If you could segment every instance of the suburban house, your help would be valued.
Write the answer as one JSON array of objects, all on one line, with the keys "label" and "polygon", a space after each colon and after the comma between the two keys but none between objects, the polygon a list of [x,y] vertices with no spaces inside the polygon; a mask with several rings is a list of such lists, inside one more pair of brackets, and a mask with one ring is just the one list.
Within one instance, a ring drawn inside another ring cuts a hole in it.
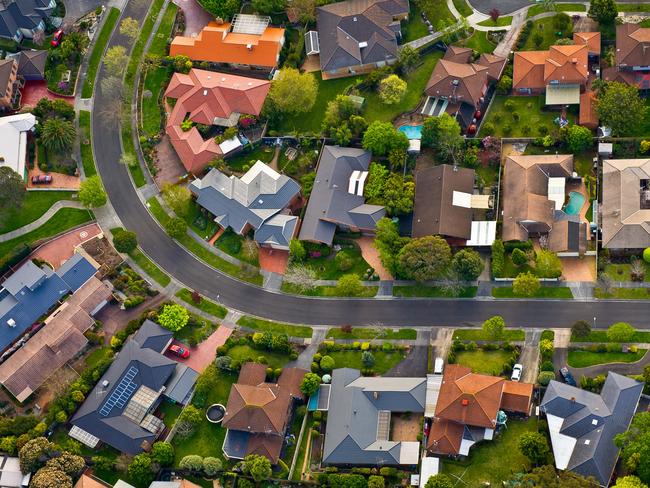
[{"label": "suburban house", "polygon": [[597,394],[556,381],[550,382],[540,405],[540,410],[546,414],[556,466],[559,470],[569,470],[586,477],[594,477],[603,488],[608,486],[618,459],[619,451],[614,442],[615,436],[628,430],[629,426],[637,408],[643,389],[643,383],[609,371],[601,393]]},{"label": "suburban house", "polygon": [[[502,215],[503,219],[502,232],[502,241],[526,241],[531,238],[541,238],[546,240],[549,249],[563,256],[575,256],[584,254],[587,246],[587,224],[581,213],[587,198],[579,191],[581,179],[573,174],[573,155],[548,155],[530,156],[514,155],[507,157],[502,178]],[[565,206],[567,195],[569,200]]]},{"label": "suburban house", "polygon": [[374,466],[396,465],[413,466],[419,463],[420,444],[417,437],[394,439],[392,425],[400,413],[421,414],[415,420],[420,426],[421,416],[425,410],[427,378],[383,377],[363,377],[358,369],[342,368],[333,371],[327,410],[327,422],[325,440],[323,451],[323,464],[330,465]]},{"label": "suburban house", "polygon": [[254,230],[254,240],[261,246],[284,250],[288,250],[290,241],[297,233],[299,217],[291,214],[291,208],[296,207],[300,200],[300,185],[288,176],[280,174],[261,161],[257,161],[241,178],[226,175],[214,168],[201,179],[194,180],[189,187],[199,205],[209,211],[214,217],[214,221],[224,229],[230,228],[236,233],[243,236]]},{"label": "suburban house", "polygon": [[30,113],[24,113],[15,115],[0,117],[0,166],[4,166],[8,167],[17,173],[24,179],[27,177],[27,170],[28,166],[27,155],[28,137],[33,131],[37,123],[35,116]]},{"label": "suburban house", "polygon": [[25,38],[32,39],[36,33],[44,31],[53,11],[56,6],[56,0],[5,0],[0,3],[0,37],[15,40],[13,41],[20,42]]},{"label": "suburban house", "polygon": [[[82,475],[74,486],[74,488],[135,488],[130,484],[120,479],[113,485],[110,484],[96,477],[88,471]],[[177,479],[174,475],[170,481],[152,481],[148,488],[200,488],[200,486],[186,479]]]},{"label": "suburban house", "polygon": [[[177,100],[167,121],[166,131],[171,143],[188,172],[197,174],[211,162],[241,147],[242,144],[237,136],[219,143],[215,141],[216,134],[206,138],[201,134],[195,124],[209,126],[233,127],[237,125],[241,114],[259,115],[270,88],[270,81],[196,69],[191,69],[189,74],[175,73],[172,78],[164,96]],[[194,123],[189,130],[181,125],[187,119]]]},{"label": "suburban house", "polygon": [[467,456],[472,445],[483,440],[492,440],[499,425],[504,425],[507,420],[506,412],[526,416],[530,415],[534,384],[510,381],[498,377],[472,373],[471,368],[454,364],[448,364],[445,369],[436,404],[434,417],[427,441],[427,450],[434,454],[454,456],[460,455]]},{"label": "suburban house", "polygon": [[41,386],[54,372],[76,356],[89,343],[84,334],[95,324],[94,315],[101,310],[111,297],[111,290],[97,278],[93,276],[45,320],[42,328],[32,336],[20,350],[0,364],[0,382],[19,402],[23,402]]},{"label": "suburban house", "polygon": [[234,15],[232,22],[211,21],[196,37],[175,36],[170,46],[170,56],[184,55],[193,60],[232,65],[236,67],[249,67],[270,70],[277,66],[284,41],[285,30],[281,28],[270,27],[270,18],[261,16],[240,13]]},{"label": "suburban house", "polygon": [[603,70],[603,78],[608,81],[617,81],[636,86],[646,96],[650,93],[650,28],[631,23],[626,23],[616,26],[616,53],[615,60],[616,66]]},{"label": "suburban house", "polygon": [[486,97],[489,86],[500,79],[507,60],[490,54],[482,54],[474,63],[472,49],[455,46],[449,46],[443,57],[436,65],[427,84],[425,91],[427,97],[421,113],[427,116],[437,116],[445,112],[456,117],[463,128],[471,133],[476,131],[475,121],[481,116],[480,111],[486,107],[487,103]]},{"label": "suburban house", "polygon": [[31,473],[23,474],[20,468],[19,458],[4,455],[0,457],[0,485],[4,488],[27,488],[31,477]]},{"label": "suburban house", "polygon": [[165,356],[164,353],[173,340],[173,333],[146,319],[138,331],[131,339],[127,340],[111,365],[70,421],[73,427],[68,431],[71,437],[92,448],[103,442],[126,454],[135,455],[150,447],[165,428],[163,421],[153,414],[162,400],[184,405],[189,402],[198,373],[187,366]]},{"label": "suburban house", "polygon": [[321,70],[323,79],[345,77],[370,72],[376,68],[395,63],[398,57],[398,42],[401,38],[401,20],[406,19],[409,13],[409,0],[348,0],[323,6],[317,8],[317,31],[310,31],[305,34],[305,47],[308,55],[319,55]]},{"label": "suburban house", "polygon": [[10,111],[19,109],[21,104],[21,94],[20,90],[24,84],[24,80],[18,76],[18,62],[13,59],[0,60],[0,111]]},{"label": "suburban house", "polygon": [[602,202],[598,209],[601,217],[602,246],[613,251],[637,250],[646,248],[650,242],[650,159],[631,159],[611,160],[605,159],[603,163],[602,190]]},{"label": "suburban house", "polygon": [[383,206],[366,204],[363,193],[372,153],[361,149],[332,146],[323,146],[313,187],[300,230],[299,239],[331,245],[337,228],[349,231],[359,231],[363,233],[373,233],[377,222],[386,214]]},{"label": "suburban house", "polygon": [[483,220],[484,212],[492,206],[492,196],[486,195],[474,194],[475,170],[444,164],[443,165],[431,166],[417,170],[415,176],[415,199],[413,215],[412,234],[415,238],[432,235],[441,235],[452,244],[462,246],[489,246],[496,238],[496,222]]},{"label": "suburban house", "polygon": [[30,81],[39,81],[45,79],[45,66],[48,52],[44,50],[24,50],[17,53],[7,55],[7,59],[13,59],[18,62],[18,67],[17,74],[25,80]]},{"label": "suburban house", "polygon": [[223,446],[223,452],[230,459],[243,459],[246,455],[255,454],[267,457],[274,465],[280,459],[287,431],[290,427],[295,403],[304,399],[299,387],[307,371],[299,368],[284,368],[276,383],[266,382],[266,364],[248,362],[242,365],[237,383],[231,388],[222,425],[228,429]]},{"label": "suburban house", "polygon": [[6,358],[25,343],[26,339],[19,341],[12,349],[8,350],[13,344],[34,326],[39,326],[39,319],[66,297],[68,294],[77,292],[96,275],[98,266],[79,254],[75,254],[56,271],[47,266],[39,266],[30,260],[21,266],[3,282],[0,288],[0,352],[4,352],[1,358]]}]

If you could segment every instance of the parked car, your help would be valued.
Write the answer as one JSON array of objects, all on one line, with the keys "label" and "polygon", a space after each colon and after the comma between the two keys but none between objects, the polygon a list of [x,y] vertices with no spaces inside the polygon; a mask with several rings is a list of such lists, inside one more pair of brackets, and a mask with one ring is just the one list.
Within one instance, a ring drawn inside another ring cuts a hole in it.
[{"label": "parked car", "polygon": [[439,357],[437,357],[434,362],[434,374],[438,375],[442,375],[443,373],[444,366],[444,362],[443,358]]},{"label": "parked car", "polygon": [[515,364],[513,367],[512,371],[511,380],[517,382],[521,380],[523,369],[523,365],[521,364]]},{"label": "parked car", "polygon": [[33,185],[34,184],[50,184],[53,180],[51,175],[48,175],[43,174],[39,175],[34,175],[31,180]]},{"label": "parked car", "polygon": [[190,354],[189,350],[179,345],[175,344],[174,344],[169,347],[169,351],[179,357],[183,358],[187,358],[191,355]]},{"label": "parked car", "polygon": [[571,386],[577,386],[575,379],[569,370],[567,366],[560,368],[560,374],[565,383]]},{"label": "parked car", "polygon": [[58,47],[62,41],[64,35],[64,31],[60,29],[54,33],[53,38],[51,42],[51,46],[54,47]]}]

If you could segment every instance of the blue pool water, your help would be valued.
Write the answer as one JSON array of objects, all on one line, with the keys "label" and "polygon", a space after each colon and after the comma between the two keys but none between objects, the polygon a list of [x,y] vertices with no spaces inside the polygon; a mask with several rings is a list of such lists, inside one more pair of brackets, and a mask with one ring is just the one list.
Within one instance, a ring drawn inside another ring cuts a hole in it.
[{"label": "blue pool water", "polygon": [[422,125],[401,125],[398,130],[406,134],[409,139],[421,139]]},{"label": "blue pool water", "polygon": [[569,201],[564,210],[566,214],[571,215],[578,215],[585,201],[585,197],[580,193],[575,191],[571,191],[569,195]]}]

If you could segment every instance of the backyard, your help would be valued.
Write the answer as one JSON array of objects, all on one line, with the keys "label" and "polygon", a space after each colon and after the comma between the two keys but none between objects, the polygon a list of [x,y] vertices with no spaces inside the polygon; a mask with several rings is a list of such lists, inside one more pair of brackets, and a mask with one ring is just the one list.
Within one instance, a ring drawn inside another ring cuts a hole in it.
[{"label": "backyard", "polygon": [[410,11],[408,20],[402,23],[402,41],[406,43],[425,36],[429,34],[428,29],[421,16],[421,10],[415,2],[410,2]]},{"label": "backyard", "polygon": [[582,349],[568,350],[568,365],[575,368],[581,368],[600,364],[617,363],[631,363],[641,360],[644,356],[647,350],[643,349],[639,349],[635,352],[612,351],[600,352]]},{"label": "backyard", "polygon": [[502,350],[486,351],[480,349],[473,351],[459,351],[455,353],[456,356],[455,363],[471,368],[473,372],[486,374],[490,375],[499,376],[503,370],[504,365],[512,355],[512,352]]},{"label": "backyard", "polygon": [[[492,135],[499,137],[534,137],[551,133],[559,129],[554,120],[559,117],[560,113],[556,111],[545,111],[545,96],[512,96],[496,95],[481,127],[481,136]],[[574,121],[570,114],[569,116],[570,123]],[[488,130],[491,125],[494,131]]]},{"label": "backyard", "polygon": [[289,361],[289,356],[285,354],[255,349],[249,345],[235,345],[229,349],[227,355],[229,356],[235,361],[241,364],[252,361],[261,362],[259,359],[264,358],[264,364],[275,369],[284,367]]},{"label": "backyard", "polygon": [[[386,351],[372,351],[375,361],[373,368],[374,373],[378,375],[382,375],[406,358],[406,353],[402,351],[384,352]],[[365,369],[362,362],[362,351],[358,350],[347,350],[349,351],[328,352],[327,354],[333,358],[337,367],[346,367],[360,370]]]}]

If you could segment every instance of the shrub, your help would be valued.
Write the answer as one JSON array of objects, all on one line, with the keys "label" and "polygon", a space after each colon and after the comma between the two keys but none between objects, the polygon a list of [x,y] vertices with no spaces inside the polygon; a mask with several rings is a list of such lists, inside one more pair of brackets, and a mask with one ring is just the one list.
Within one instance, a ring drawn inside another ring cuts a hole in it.
[{"label": "shrub", "polygon": [[517,266],[521,266],[528,263],[528,257],[526,253],[520,249],[516,248],[512,250],[511,257],[512,262]]},{"label": "shrub", "polygon": [[481,131],[481,135],[484,136],[489,136],[494,134],[495,133],[495,129],[494,124],[490,123],[492,122],[488,122],[483,124]]},{"label": "shrub", "polygon": [[492,257],[491,255],[492,274],[496,277],[502,277],[505,260],[505,249],[502,241],[498,239],[493,242],[491,249]]},{"label": "shrub", "polygon": [[608,328],[607,333],[607,337],[609,341],[616,342],[630,342],[633,338],[635,334],[635,329],[629,324],[624,322],[620,322],[614,324]]},{"label": "shrub", "polygon": [[323,372],[329,373],[334,369],[335,365],[335,361],[331,356],[325,355],[327,356],[323,356],[320,362],[320,367]]},{"label": "shrub", "polygon": [[540,366],[541,371],[547,371],[554,372],[555,370],[554,365],[552,361],[545,361],[541,364],[541,368]]},{"label": "shrub", "polygon": [[537,380],[539,384],[543,386],[547,386],[550,382],[550,381],[555,379],[555,375],[554,371],[543,371],[539,373],[538,378]]}]

